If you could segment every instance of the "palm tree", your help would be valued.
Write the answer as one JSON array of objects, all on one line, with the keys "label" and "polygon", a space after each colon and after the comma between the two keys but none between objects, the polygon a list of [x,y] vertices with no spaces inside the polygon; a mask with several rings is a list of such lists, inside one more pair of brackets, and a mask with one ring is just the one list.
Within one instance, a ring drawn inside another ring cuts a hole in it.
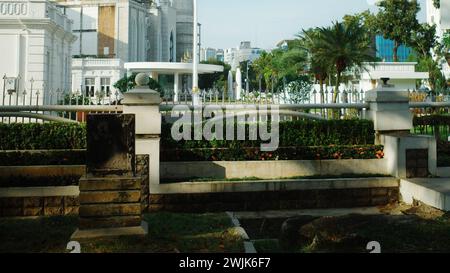
[{"label": "palm tree", "polygon": [[301,34],[297,35],[299,38],[297,45],[305,50],[308,54],[309,71],[319,83],[320,89],[321,103],[324,103],[324,84],[328,76],[330,68],[330,62],[318,61],[318,59],[315,55],[318,49],[318,41],[320,36],[320,32],[318,28],[312,29],[304,30]]},{"label": "palm tree", "polygon": [[366,34],[365,29],[357,22],[346,24],[340,22],[336,22],[330,27],[318,28],[318,33],[314,35],[314,47],[311,48],[314,58],[314,62],[321,65],[326,64],[331,64],[336,72],[336,84],[333,98],[333,102],[336,103],[339,89],[342,79],[342,74],[352,68],[362,68],[365,62],[371,62],[377,60],[371,53],[372,43]]}]

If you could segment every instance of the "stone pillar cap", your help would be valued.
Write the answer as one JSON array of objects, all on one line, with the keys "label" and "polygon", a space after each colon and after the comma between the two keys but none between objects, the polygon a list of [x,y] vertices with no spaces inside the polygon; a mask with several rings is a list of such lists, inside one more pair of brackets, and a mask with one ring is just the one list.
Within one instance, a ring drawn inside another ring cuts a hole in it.
[{"label": "stone pillar cap", "polygon": [[125,105],[159,105],[162,101],[160,94],[156,91],[149,88],[148,86],[150,79],[148,75],[144,73],[139,73],[135,78],[136,87],[132,90],[128,92],[123,95],[124,98],[122,102]]}]

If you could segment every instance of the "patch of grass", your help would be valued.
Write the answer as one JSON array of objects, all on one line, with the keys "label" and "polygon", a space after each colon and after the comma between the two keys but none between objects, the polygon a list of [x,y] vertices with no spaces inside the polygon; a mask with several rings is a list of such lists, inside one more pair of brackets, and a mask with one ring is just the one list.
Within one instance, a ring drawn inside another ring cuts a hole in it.
[{"label": "patch of grass", "polygon": [[251,181],[274,180],[284,180],[307,179],[332,179],[355,178],[361,178],[384,177],[390,177],[389,175],[379,174],[345,174],[341,175],[327,175],[305,176],[285,177],[270,179],[266,179],[255,177],[233,178],[229,179],[223,178],[198,178],[176,179],[166,179],[161,181],[161,183],[166,184],[175,183],[190,182],[194,183],[195,182],[240,182]]},{"label": "patch of grass", "polygon": [[279,243],[278,239],[267,239],[263,240],[254,240],[253,243],[258,253],[283,253],[286,252],[282,250],[279,244]]},{"label": "patch of grass", "polygon": [[[225,213],[211,214],[190,214],[156,213],[144,215],[149,225],[149,235],[144,237],[122,237],[80,240],[81,251],[85,253],[141,253],[196,252],[228,253],[243,252],[243,241],[232,232],[232,223]],[[67,252],[66,247],[71,235],[76,229],[78,221],[77,217],[49,217],[51,218],[27,219],[0,219],[0,253],[15,252],[27,253],[46,252]]]}]

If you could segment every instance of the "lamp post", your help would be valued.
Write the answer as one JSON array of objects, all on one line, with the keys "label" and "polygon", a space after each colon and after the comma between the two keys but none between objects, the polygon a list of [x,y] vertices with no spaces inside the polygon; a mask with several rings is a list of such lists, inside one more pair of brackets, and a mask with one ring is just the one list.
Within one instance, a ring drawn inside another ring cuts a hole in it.
[{"label": "lamp post", "polygon": [[198,23],[197,4],[197,0],[193,0],[193,21],[194,19],[193,26],[194,27],[193,34],[193,82],[192,95],[193,105],[198,105],[200,100],[199,101],[199,97],[198,90],[199,92],[198,81]]}]

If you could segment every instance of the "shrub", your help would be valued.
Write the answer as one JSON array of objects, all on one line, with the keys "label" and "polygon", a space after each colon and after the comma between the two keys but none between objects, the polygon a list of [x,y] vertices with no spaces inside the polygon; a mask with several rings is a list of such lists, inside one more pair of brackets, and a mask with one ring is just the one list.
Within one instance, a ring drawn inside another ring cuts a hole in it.
[{"label": "shrub", "polygon": [[15,187],[51,187],[56,186],[54,187],[61,186],[78,186],[80,177],[78,176],[58,176],[40,177],[18,176],[11,177],[0,177],[0,188]]},{"label": "shrub", "polygon": [[0,150],[30,150],[53,149],[86,149],[86,128],[85,124],[59,123],[45,123],[41,124],[37,123],[22,124],[18,123],[12,124],[0,124]]},{"label": "shrub", "polygon": [[413,122],[415,127],[416,126],[450,126],[450,115],[431,115],[429,116],[415,116]]},{"label": "shrub", "polygon": [[28,166],[51,165],[84,165],[86,162],[86,150],[49,150],[47,151],[16,151],[0,152],[0,166]]},{"label": "shrub", "polygon": [[[281,122],[279,127],[280,135],[280,147],[326,146],[333,145],[370,145],[374,144],[374,129],[373,122],[366,120],[325,120],[321,121],[313,120],[300,120],[298,121]],[[207,141],[176,141],[171,138],[171,130],[172,124],[163,123],[162,132],[161,149],[185,149],[208,148],[230,148],[235,149],[249,147],[260,147],[262,140],[252,141],[223,141],[219,140]],[[245,131],[249,130],[248,123]],[[224,133],[226,131],[224,124]]]},{"label": "shrub", "polygon": [[173,149],[161,151],[161,161],[166,162],[195,161],[250,161],[273,160],[320,160],[343,159],[380,159],[384,157],[383,146],[373,145],[368,145],[364,146],[331,146],[309,147],[284,147],[272,152],[264,152],[257,148],[243,148],[235,149],[231,148],[219,149]]}]

